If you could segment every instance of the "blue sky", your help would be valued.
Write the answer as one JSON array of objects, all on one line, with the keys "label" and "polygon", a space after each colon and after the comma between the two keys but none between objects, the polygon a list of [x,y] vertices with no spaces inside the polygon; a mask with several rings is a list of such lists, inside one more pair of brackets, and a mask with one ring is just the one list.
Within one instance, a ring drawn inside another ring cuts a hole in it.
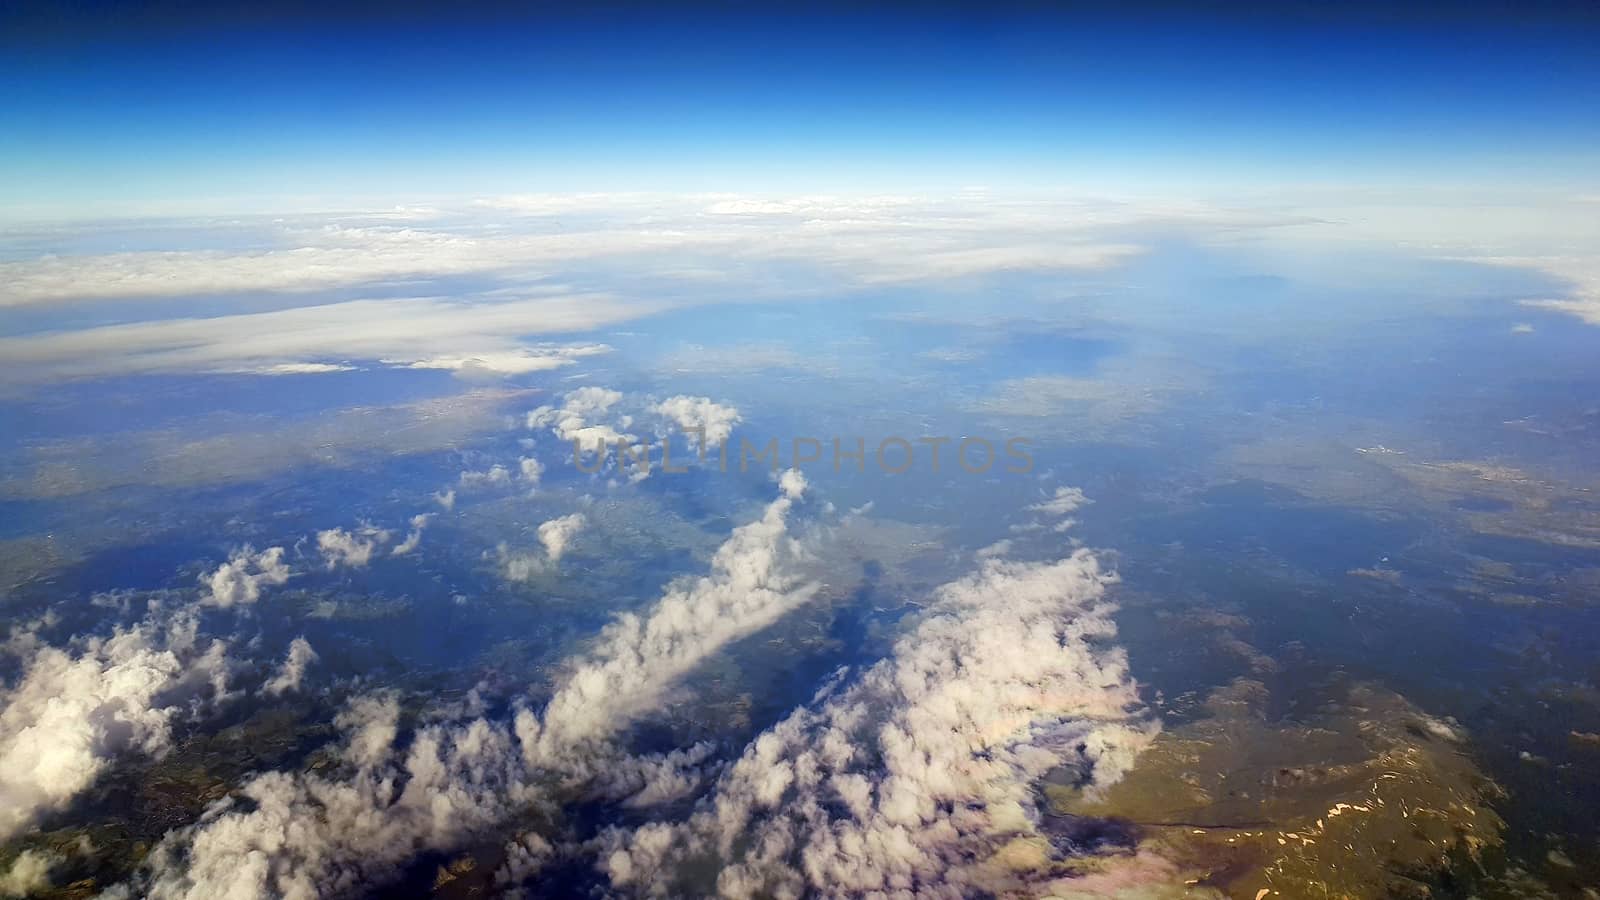
[{"label": "blue sky", "polygon": [[582,190],[899,190],[983,185],[1031,189],[1150,184],[1256,186],[1291,183],[1516,184],[1592,189],[1600,166],[1600,63],[1593,19],[1551,17],[1520,23],[1477,17],[1365,18],[994,13],[942,11],[861,17],[646,15],[614,11],[581,17],[277,17],[244,25],[220,21],[110,29],[103,18],[81,16],[40,37],[13,26],[0,59],[0,175],[13,208],[163,207],[206,198],[382,196]]}]

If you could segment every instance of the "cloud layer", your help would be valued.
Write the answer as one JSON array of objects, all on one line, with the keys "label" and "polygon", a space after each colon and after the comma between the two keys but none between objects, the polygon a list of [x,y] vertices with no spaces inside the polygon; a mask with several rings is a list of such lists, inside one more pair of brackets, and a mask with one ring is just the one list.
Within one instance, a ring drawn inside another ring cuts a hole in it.
[{"label": "cloud layer", "polygon": [[[1102,592],[1108,577],[1087,550],[1058,561],[1037,564],[986,558],[976,573],[939,589],[929,615],[860,679],[800,710],[756,739],[684,823],[654,823],[611,835],[602,867],[616,885],[638,893],[727,896],[949,896],[1025,892],[1025,874],[1011,870],[997,854],[1006,844],[1038,837],[1035,784],[1054,769],[1069,768],[1091,789],[1116,781],[1155,734],[1157,726],[1143,714],[1122,652],[1106,643],[1115,633]],[[715,884],[695,880],[715,871]]]},{"label": "cloud layer", "polygon": [[[788,533],[787,516],[805,488],[803,480],[791,473],[762,517],[735,530],[714,557],[710,574],[673,585],[646,617],[624,616],[607,628],[590,650],[569,664],[560,686],[541,713],[525,705],[511,723],[483,718],[423,725],[404,743],[398,697],[384,692],[357,697],[336,722],[346,736],[337,750],[344,766],[337,774],[272,772],[253,778],[238,790],[249,805],[224,799],[193,826],[171,832],[151,856],[147,881],[137,887],[152,898],[275,897],[307,898],[337,894],[392,879],[420,851],[451,849],[539,803],[560,783],[592,783],[600,796],[621,796],[648,788],[654,797],[667,797],[705,757],[704,748],[652,760],[623,760],[603,742],[618,728],[652,708],[671,682],[727,643],[753,632],[813,596],[815,589],[788,569],[800,550]],[[525,864],[537,863],[524,846]]]}]

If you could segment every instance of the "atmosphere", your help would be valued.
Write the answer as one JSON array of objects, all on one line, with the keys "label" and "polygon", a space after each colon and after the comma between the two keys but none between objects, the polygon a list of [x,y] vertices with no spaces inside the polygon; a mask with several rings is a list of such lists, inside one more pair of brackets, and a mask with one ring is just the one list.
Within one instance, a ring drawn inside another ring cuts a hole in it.
[{"label": "atmosphere", "polygon": [[1236,11],[1224,14],[939,7],[851,16],[744,9],[735,17],[694,9],[601,7],[585,14],[541,15],[471,7],[454,17],[424,10],[242,16],[123,13],[73,35],[59,18],[12,15],[0,72],[9,90],[0,111],[0,170],[11,215],[86,214],[104,205],[165,210],[235,198],[269,206],[286,195],[338,204],[354,197],[577,190],[862,190],[988,187],[1255,187],[1291,184],[1458,185],[1477,178],[1563,188],[1595,184],[1600,165],[1600,54],[1593,53],[1593,10],[1513,22],[1445,10],[1434,16]]},{"label": "atmosphere", "polygon": [[1600,7],[1538,4],[583,4],[294,2],[0,3],[0,900],[344,900],[348,898],[698,900],[1600,900]]}]

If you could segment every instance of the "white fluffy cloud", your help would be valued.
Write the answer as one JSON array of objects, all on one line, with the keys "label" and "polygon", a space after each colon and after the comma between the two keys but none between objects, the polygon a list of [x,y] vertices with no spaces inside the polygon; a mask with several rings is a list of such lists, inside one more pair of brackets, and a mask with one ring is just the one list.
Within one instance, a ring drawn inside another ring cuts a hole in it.
[{"label": "white fluffy cloud", "polygon": [[427,849],[451,849],[533,799],[509,731],[481,719],[462,725],[435,724],[419,729],[405,748],[397,747],[399,709],[393,695],[358,698],[336,722],[347,733],[343,755],[349,770],[343,778],[312,773],[269,772],[249,780],[238,792],[251,803],[247,809],[227,798],[212,807],[197,825],[171,832],[151,856],[152,878],[143,893],[154,900],[269,897],[308,898],[344,894],[391,879],[410,856]]},{"label": "white fluffy cloud", "polygon": [[[273,772],[255,777],[240,789],[250,808],[225,800],[213,806],[197,824],[171,832],[150,857],[151,878],[140,890],[156,900],[278,896],[298,899],[337,894],[390,879],[419,851],[450,851],[540,799],[540,777],[592,782],[601,797],[639,796],[642,803],[677,796],[692,786],[709,748],[694,748],[651,760],[624,760],[601,742],[617,728],[654,706],[670,682],[725,645],[766,625],[816,592],[790,571],[801,551],[787,531],[787,516],[806,484],[792,472],[761,519],[737,528],[714,557],[710,575],[673,584],[647,617],[625,616],[606,629],[592,650],[572,662],[566,679],[542,714],[524,707],[510,724],[483,719],[424,726],[402,747],[399,705],[392,692],[356,698],[335,723],[346,734],[340,750],[346,770],[338,774]],[[549,855],[531,844],[518,856],[520,871],[530,871]]]},{"label": "white fluffy cloud", "polygon": [[569,542],[587,523],[586,517],[580,513],[575,513],[542,523],[538,529],[538,537],[551,563],[557,563],[564,554]]},{"label": "white fluffy cloud", "polygon": [[521,478],[530,488],[537,487],[540,482],[545,470],[544,464],[535,457],[523,457],[518,460]]},{"label": "white fluffy cloud", "polygon": [[14,684],[0,688],[0,842],[13,837],[46,812],[63,807],[96,778],[116,755],[127,752],[161,755],[169,748],[173,721],[226,694],[229,666],[223,642],[199,640],[197,618],[190,609],[170,615],[158,607],[143,621],[104,637],[80,638],[67,647],[33,646],[25,659],[21,675]]},{"label": "white fluffy cloud", "polygon": [[[489,486],[498,487],[508,485],[511,480],[510,472],[504,465],[494,464],[488,470],[478,471],[461,471],[459,478],[459,484],[464,487],[474,487]],[[445,506],[448,510],[453,503],[454,494],[452,490],[450,497],[451,504]],[[441,503],[445,502],[441,497]]]},{"label": "white fluffy cloud", "polygon": [[4,873],[0,875],[0,897],[26,897],[44,889],[50,885],[49,873],[56,860],[50,855],[33,850],[25,850],[16,857]]},{"label": "white fluffy cloud", "polygon": [[697,429],[704,434],[704,439],[707,445],[719,444],[731,436],[733,426],[742,420],[737,408],[716,403],[707,397],[679,395],[664,400],[653,408],[656,413],[670,420],[686,431]]},{"label": "white fluffy cloud", "polygon": [[633,441],[635,436],[621,431],[632,424],[628,417],[616,417],[615,425],[600,423],[595,420],[607,417],[610,412],[623,398],[621,392],[595,386],[586,386],[567,393],[561,406],[542,406],[528,412],[525,425],[531,429],[547,427],[562,441],[575,441],[586,451],[592,451],[604,443],[609,445],[619,441]]},{"label": "white fluffy cloud", "polygon": [[368,566],[375,551],[392,537],[390,531],[364,523],[352,531],[338,528],[319,531],[317,535],[317,545],[325,567],[330,570],[343,566],[358,568]]},{"label": "white fluffy cloud", "polygon": [[[1122,652],[1104,643],[1115,633],[1102,592],[1108,579],[1090,552],[1081,551],[1057,562],[1027,563],[988,558],[973,575],[939,589],[930,614],[859,680],[797,712],[756,739],[687,820],[612,833],[603,866],[617,887],[642,893],[718,894],[729,897],[836,895],[961,896],[1020,893],[1024,887],[993,855],[1006,841],[1037,833],[1036,784],[1047,772],[1064,766],[1077,768],[1092,788],[1116,781],[1157,730],[1153,722],[1138,713],[1138,696]],[[695,883],[693,872],[717,871],[715,885]]]},{"label": "white fluffy cloud", "polygon": [[398,556],[406,555],[416,550],[420,544],[424,530],[432,518],[432,514],[424,513],[413,516],[410,521],[411,530],[403,541],[392,549],[391,555]]},{"label": "white fluffy cloud", "polygon": [[291,572],[283,559],[284,551],[282,547],[272,547],[257,553],[248,545],[234,552],[228,561],[200,580],[207,590],[205,602],[218,607],[227,608],[242,604],[253,604],[260,598],[263,587],[286,584]]},{"label": "white fluffy cloud", "polygon": [[1056,516],[1066,516],[1090,502],[1086,497],[1081,489],[1074,487],[1058,487],[1050,499],[1029,506],[1028,509]]},{"label": "white fluffy cloud", "polygon": [[606,737],[610,730],[651,707],[665,686],[722,645],[766,626],[816,595],[817,586],[800,578],[796,570],[805,550],[788,534],[788,514],[807,486],[802,476],[791,469],[780,486],[780,496],[769,504],[761,519],[738,527],[713,556],[709,575],[673,584],[647,617],[624,614],[606,628],[593,649],[552,698],[541,721],[528,714],[519,718],[518,727],[531,761],[558,757],[584,742]]},{"label": "white fluffy cloud", "polygon": [[263,686],[264,693],[271,696],[276,696],[299,689],[309,666],[318,660],[318,655],[307,640],[302,637],[296,637],[291,643],[284,662],[273,676]]},{"label": "white fluffy cloud", "polygon": [[504,576],[511,581],[526,581],[538,575],[554,572],[557,564],[565,553],[570,542],[587,523],[587,519],[582,513],[575,513],[544,522],[536,530],[543,552],[533,553],[514,553],[507,544],[502,542],[497,548],[497,556]]}]

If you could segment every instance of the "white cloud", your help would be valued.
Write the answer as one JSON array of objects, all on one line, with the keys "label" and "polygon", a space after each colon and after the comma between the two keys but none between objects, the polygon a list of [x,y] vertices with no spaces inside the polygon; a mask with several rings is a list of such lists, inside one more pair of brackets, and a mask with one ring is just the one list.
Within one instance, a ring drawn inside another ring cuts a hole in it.
[{"label": "white cloud", "polygon": [[797,563],[805,554],[798,542],[788,534],[787,516],[806,486],[802,475],[791,470],[781,484],[781,496],[770,503],[761,519],[738,527],[714,555],[709,575],[674,583],[646,618],[625,614],[605,629],[598,642],[549,702],[541,722],[530,714],[519,717],[518,728],[531,763],[564,756],[575,746],[606,737],[612,729],[652,707],[665,686],[722,645],[764,627],[815,596],[817,585],[800,579]]},{"label": "white cloud", "polygon": [[1049,770],[1076,767],[1093,788],[1116,781],[1154,734],[1157,726],[1137,712],[1138,697],[1122,651],[1105,644],[1115,631],[1102,593],[1108,578],[1090,553],[1082,551],[1060,561],[1035,564],[987,558],[976,573],[939,589],[929,615],[859,680],[802,708],[752,742],[686,822],[658,822],[611,834],[603,865],[617,887],[644,893],[711,894],[713,885],[692,882],[694,872],[716,871],[715,892],[726,897],[943,893],[1022,894],[1024,886],[991,857],[1006,841],[1038,833],[1035,785]]},{"label": "white cloud", "polygon": [[[504,465],[495,464],[485,471],[464,471],[460,473],[459,482],[462,487],[503,486],[510,484],[510,472]],[[453,506],[453,492],[451,492],[452,502]]]},{"label": "white cloud", "polygon": [[432,518],[432,514],[424,513],[413,516],[410,521],[411,529],[404,541],[394,547],[390,555],[399,556],[406,555],[416,550],[420,543],[423,531]]},{"label": "white cloud", "polygon": [[543,522],[536,531],[543,549],[541,553],[513,553],[507,544],[502,542],[497,548],[497,554],[504,576],[511,581],[526,581],[536,576],[553,572],[572,539],[587,523],[586,517],[579,512]]},{"label": "white cloud", "polygon": [[555,346],[544,349],[519,348],[511,351],[486,353],[470,356],[438,356],[406,363],[394,363],[406,368],[451,370],[468,377],[474,374],[501,375],[516,375],[550,370],[570,365],[582,358],[610,352],[612,348],[602,344],[589,345]]},{"label": "white cloud", "polygon": [[308,642],[302,637],[296,637],[291,643],[285,659],[275,675],[264,684],[263,691],[269,695],[276,696],[293,691],[298,691],[309,666],[318,660],[318,655]]},{"label": "white cloud", "polygon": [[739,411],[734,407],[718,404],[709,398],[678,395],[667,399],[657,404],[653,410],[658,414],[669,419],[686,431],[698,429],[702,432],[707,446],[719,444],[731,436],[733,426],[742,420]]},{"label": "white cloud", "polygon": [[25,850],[18,854],[4,874],[0,874],[0,897],[24,897],[29,896],[50,886],[49,871],[58,860],[51,855],[34,850]]},{"label": "white cloud", "polygon": [[1029,506],[1027,509],[1055,516],[1066,516],[1092,501],[1088,500],[1081,489],[1074,487],[1059,487],[1050,499]]},{"label": "white cloud", "polygon": [[459,370],[473,366],[502,375],[566,365],[609,348],[591,344],[568,347],[524,344],[517,336],[586,330],[620,322],[655,310],[650,302],[630,304],[597,295],[552,295],[510,300],[493,299],[470,302],[446,298],[359,300],[255,313],[128,323],[0,339],[0,354],[8,379],[28,381],[73,377],[164,372],[261,372],[285,374],[308,371],[305,366],[348,365],[350,360],[369,360],[389,365]]},{"label": "white cloud", "polygon": [[203,642],[197,637],[198,619],[190,609],[170,615],[158,606],[143,622],[116,630],[108,637],[77,638],[68,648],[35,645],[15,683],[0,690],[0,843],[13,837],[47,811],[61,808],[94,781],[116,755],[129,751],[159,756],[169,750],[173,720],[225,695],[229,666],[221,641]]},{"label": "white cloud", "polygon": [[541,461],[533,457],[521,457],[519,461],[521,479],[531,487],[537,487],[546,468]]},{"label": "white cloud", "polygon": [[525,423],[529,429],[548,427],[561,441],[575,441],[586,451],[593,451],[603,443],[609,445],[619,441],[634,441],[634,436],[619,430],[630,427],[631,420],[626,416],[615,418],[615,425],[597,423],[593,420],[608,416],[611,409],[623,399],[621,392],[594,386],[584,386],[566,394],[561,407],[543,406],[528,412]]},{"label": "white cloud", "polygon": [[269,375],[290,375],[323,374],[356,371],[357,367],[345,364],[310,362],[288,362],[233,369],[224,369],[219,371],[237,374]]},{"label": "white cloud", "polygon": [[291,573],[283,559],[284,551],[282,547],[272,547],[257,553],[248,545],[235,551],[227,562],[208,575],[202,576],[201,580],[207,591],[204,602],[219,607],[226,608],[242,604],[252,604],[259,600],[263,586],[276,586],[286,583]]},{"label": "white cloud", "polygon": [[359,568],[367,566],[377,548],[391,539],[391,532],[363,522],[353,532],[338,528],[319,531],[317,535],[317,545],[326,569],[333,570],[342,565],[354,568]]},{"label": "white cloud", "polygon": [[454,489],[448,489],[440,492],[436,492],[433,496],[435,501],[446,511],[453,511],[456,499],[456,493]]},{"label": "white cloud", "polygon": [[[300,898],[346,893],[389,880],[418,852],[452,850],[540,800],[543,771],[575,786],[591,780],[599,796],[631,797],[640,803],[669,799],[690,788],[709,748],[701,747],[646,760],[622,760],[600,741],[631,719],[654,707],[669,683],[724,645],[762,627],[815,593],[789,570],[800,549],[786,531],[787,514],[805,485],[798,474],[786,480],[761,519],[737,528],[714,557],[710,575],[673,584],[647,617],[624,616],[605,630],[592,651],[572,662],[569,675],[541,715],[524,707],[511,727],[482,718],[420,727],[407,746],[398,745],[400,706],[393,692],[358,697],[335,721],[342,733],[343,772],[272,772],[256,776],[238,790],[250,806],[226,799],[213,805],[196,825],[171,831],[149,857],[150,880],[138,890],[155,900],[272,896]],[[534,871],[548,855],[549,847],[538,840],[516,855],[517,872]]]},{"label": "white cloud", "polygon": [[584,527],[587,521],[585,516],[579,512],[542,523],[538,529],[538,537],[546,552],[547,557],[551,563],[559,562],[572,538]]},{"label": "white cloud", "polygon": [[419,729],[406,749],[395,746],[400,711],[393,695],[358,698],[336,722],[346,733],[344,755],[349,772],[343,777],[314,773],[269,772],[249,780],[238,792],[251,803],[247,809],[228,798],[214,805],[197,825],[171,832],[150,857],[152,879],[142,892],[153,900],[264,897],[306,898],[347,893],[392,879],[411,854],[432,848],[449,850],[533,799],[509,733],[481,719],[462,725],[433,724]]},{"label": "white cloud", "polygon": [[[352,227],[330,218],[324,228],[250,226],[255,247],[236,251],[195,250],[182,246],[144,252],[49,255],[0,263],[0,307],[116,302],[120,298],[208,297],[199,307],[218,316],[121,323],[0,339],[0,356],[10,381],[30,381],[154,372],[245,372],[276,375],[338,371],[368,362],[452,371],[463,377],[495,377],[548,370],[604,349],[596,345],[557,348],[523,343],[530,336],[587,331],[701,303],[823,296],[880,285],[958,279],[1016,270],[1097,269],[1116,266],[1141,250],[1117,236],[1140,223],[1203,229],[1220,225],[1233,229],[1282,224],[1283,216],[1242,219],[1226,210],[1161,208],[1079,200],[1011,201],[970,195],[953,198],[563,197],[532,200],[537,208],[586,209],[587,228],[506,214],[528,211],[527,198],[482,202],[434,230],[389,225]],[[569,292],[551,285],[592,280],[595,260],[606,258],[627,275],[613,294]],[[299,306],[238,314],[208,298],[266,294]],[[418,295],[440,278],[467,274],[480,288]],[[418,288],[411,296],[329,301],[365,287],[391,295],[408,284]],[[809,272],[806,278],[773,279],[773,267]]]}]

